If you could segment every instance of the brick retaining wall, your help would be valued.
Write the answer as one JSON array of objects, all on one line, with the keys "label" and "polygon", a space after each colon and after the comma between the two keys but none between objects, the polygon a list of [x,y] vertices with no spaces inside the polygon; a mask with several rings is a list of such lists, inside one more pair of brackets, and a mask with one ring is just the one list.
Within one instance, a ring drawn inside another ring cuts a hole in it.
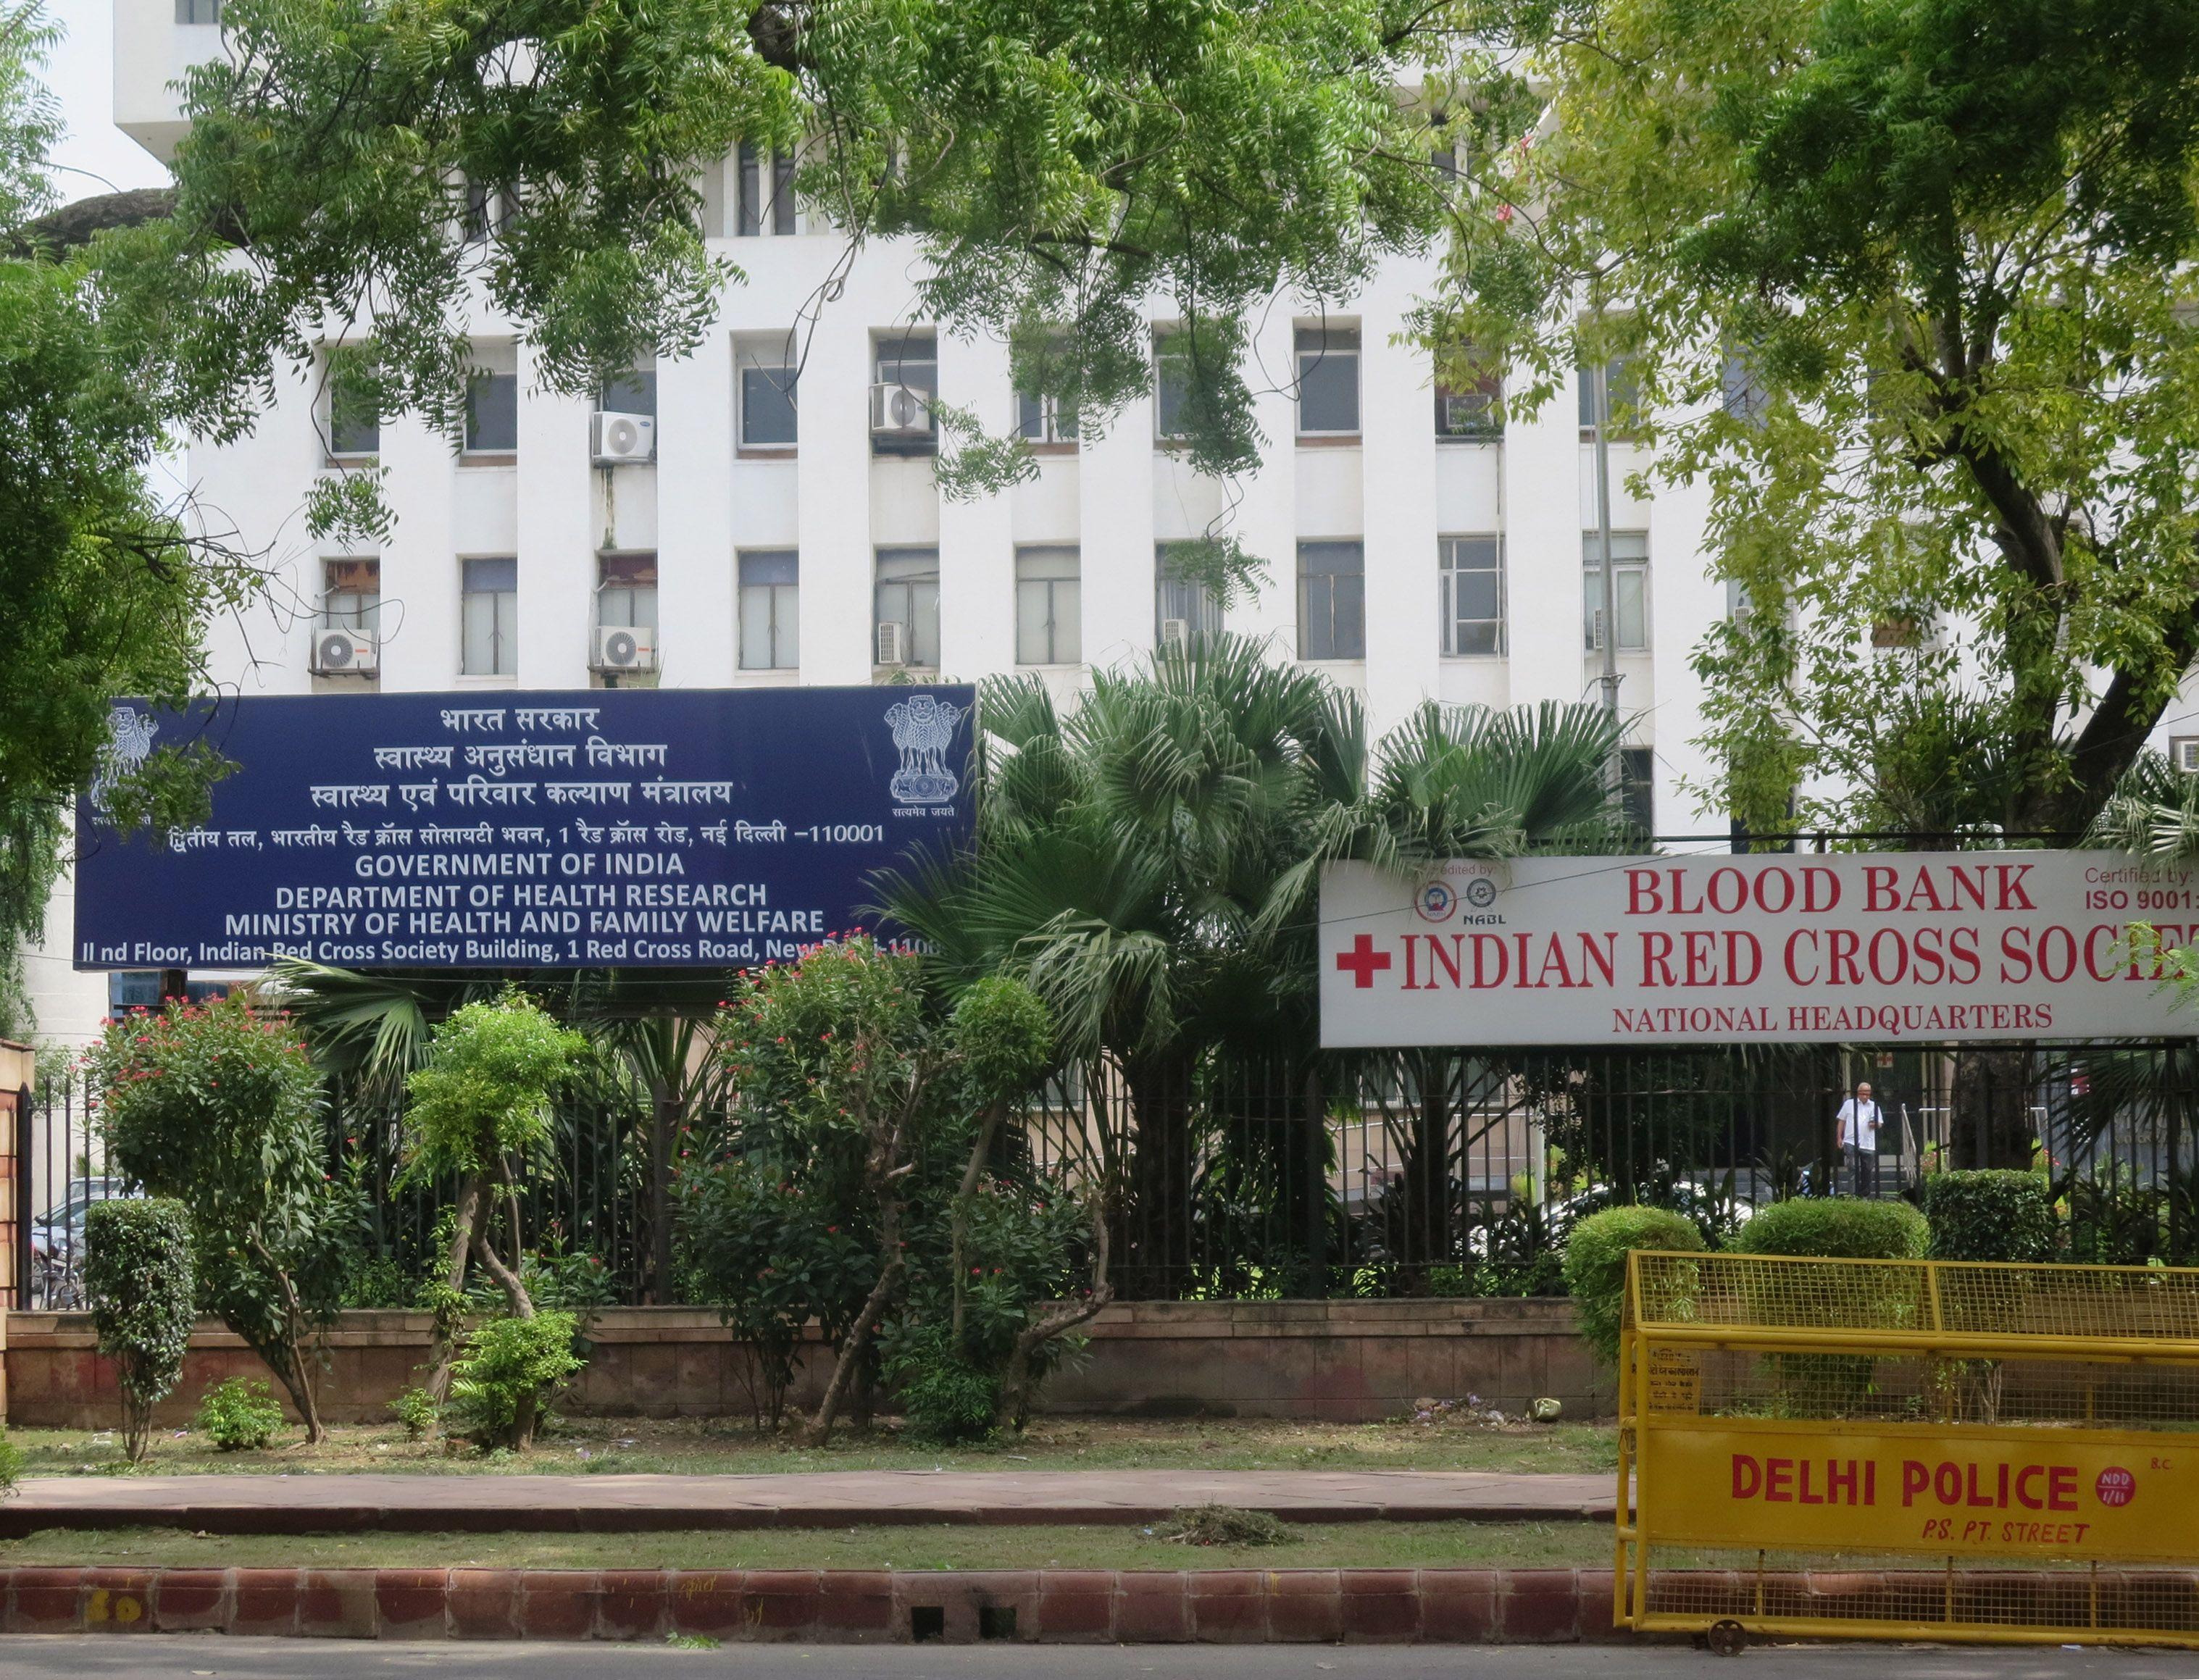
[{"label": "brick retaining wall", "polygon": [[[1610,1415],[1611,1388],[1577,1334],[1570,1302],[1532,1300],[1129,1303],[1110,1307],[1092,1324],[1087,1357],[1041,1391],[1042,1411],[1085,1415],[1288,1416],[1368,1421],[1409,1411],[1415,1398],[1473,1396],[1512,1412],[1543,1396],[1558,1398],[1572,1418]],[[592,1363],[562,1409],[578,1415],[737,1416],[750,1411],[738,1347],[709,1310],[608,1309],[593,1321]],[[100,1357],[85,1315],[8,1314],[3,1368],[10,1422],[26,1427],[112,1427],[120,1417],[112,1365]],[[332,1421],[385,1420],[388,1400],[414,1383],[429,1350],[430,1320],[417,1312],[346,1312],[330,1338],[323,1410]],[[167,1427],[186,1422],[205,1388],[230,1375],[265,1376],[265,1368],[237,1337],[209,1322],[195,1333],[184,1379],[159,1415]],[[797,1403],[821,1385],[822,1359],[811,1357],[796,1387]]]}]

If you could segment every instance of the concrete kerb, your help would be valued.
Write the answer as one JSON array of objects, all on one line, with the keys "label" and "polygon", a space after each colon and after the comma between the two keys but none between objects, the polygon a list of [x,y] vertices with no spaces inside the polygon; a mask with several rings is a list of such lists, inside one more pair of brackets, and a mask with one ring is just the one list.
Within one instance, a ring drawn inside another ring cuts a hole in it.
[{"label": "concrete kerb", "polygon": [[486,1639],[655,1641],[675,1635],[705,1635],[730,1642],[1119,1643],[1581,1642],[1624,1639],[1611,1625],[1611,1576],[1597,1570],[1366,1569],[1128,1571],[552,1571],[509,1569],[120,1569],[28,1567],[0,1570],[0,1630],[19,1635],[207,1632],[384,1640]]}]

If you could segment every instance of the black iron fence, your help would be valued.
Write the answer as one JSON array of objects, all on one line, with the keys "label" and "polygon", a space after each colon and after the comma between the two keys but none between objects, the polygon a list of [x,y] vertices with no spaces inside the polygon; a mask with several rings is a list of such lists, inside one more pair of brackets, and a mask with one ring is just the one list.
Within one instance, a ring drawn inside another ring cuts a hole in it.
[{"label": "black iron fence", "polygon": [[[1554,1293],[1557,1251],[1572,1221],[1603,1206],[1641,1200],[1685,1211],[1716,1239],[1765,1202],[1804,1194],[1912,1194],[1922,1175],[1942,1168],[2043,1161],[2065,1210],[2072,1258],[2107,1263],[2199,1263],[2199,1048],[2181,1043],[1968,1050],[1926,1047],[1390,1053],[1244,1059],[1210,1056],[1154,1066],[1088,1070],[1051,1080],[1023,1117],[1032,1160],[1107,1198],[1118,1288],[1131,1299]],[[567,1102],[557,1114],[551,1169],[534,1177],[522,1205],[526,1247],[620,1303],[676,1298],[670,1212],[680,1144],[678,1112],[614,1093]],[[55,1077],[16,1118],[19,1305],[60,1310],[80,1305],[83,1209],[128,1188],[110,1170],[80,1082]],[[447,1193],[401,1180],[394,1113],[341,1097],[330,1106],[330,1169],[363,1193],[356,1304],[401,1304],[433,1269]],[[1883,1122],[1871,1150],[1844,1158],[1834,1117],[1859,1081],[1870,1082]]]}]

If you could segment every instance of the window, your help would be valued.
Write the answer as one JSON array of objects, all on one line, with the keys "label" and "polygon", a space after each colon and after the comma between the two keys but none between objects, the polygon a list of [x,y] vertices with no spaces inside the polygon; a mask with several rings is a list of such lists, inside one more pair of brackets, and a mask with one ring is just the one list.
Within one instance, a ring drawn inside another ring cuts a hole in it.
[{"label": "window", "polygon": [[348,629],[370,639],[377,638],[380,597],[379,558],[341,558],[324,561],[324,628]]},{"label": "window", "polygon": [[1502,436],[1503,420],[1500,405],[1502,388],[1501,376],[1493,370],[1481,375],[1470,386],[1461,387],[1438,383],[1435,391],[1435,430],[1438,440],[1483,441]]},{"label": "window", "polygon": [[517,216],[518,201],[510,188],[499,188],[468,178],[464,182],[464,198],[460,225],[465,243],[484,243]]},{"label": "window", "polygon": [[510,676],[516,672],[516,557],[470,558],[462,562],[462,674],[478,676]]},{"label": "window", "polygon": [[1357,542],[1308,542],[1298,545],[1299,657],[1310,661],[1364,658],[1364,566],[1362,545]]},{"label": "window", "polygon": [[1654,752],[1649,748],[1624,748],[1620,750],[1620,795],[1622,814],[1626,826],[1640,837],[1654,835]]},{"label": "window", "polygon": [[1203,580],[1184,579],[1170,575],[1171,543],[1157,544],[1156,644],[1167,640],[1164,627],[1171,621],[1181,621],[1188,636],[1201,640],[1211,639],[1224,633],[1223,613],[1212,592]]},{"label": "window", "polygon": [[656,376],[654,368],[633,370],[605,382],[600,392],[598,405],[601,411],[655,417],[657,411]]},{"label": "window", "polygon": [[1157,332],[1154,342],[1156,405],[1155,411],[1156,439],[1162,440],[1179,440],[1188,436],[1188,413],[1192,371],[1187,338],[1179,332]]},{"label": "window", "polygon": [[220,0],[175,0],[175,22],[184,25],[214,25],[219,22]]},{"label": "window", "polygon": [[507,349],[500,359],[505,366],[476,366],[468,380],[464,451],[470,453],[512,453],[517,449],[517,375],[511,366],[512,353]]},{"label": "window", "polygon": [[793,184],[796,160],[791,154],[773,154],[744,142],[738,153],[735,230],[737,236],[759,236],[767,224],[773,235],[795,234],[796,203]]},{"label": "window", "polygon": [[[1623,652],[1644,651],[1648,647],[1647,587],[1648,554],[1646,532],[1613,531],[1612,535],[1613,569],[1618,621],[1617,649]],[[1584,644],[1590,652],[1601,650],[1604,600],[1598,533],[1590,531],[1583,533]]]},{"label": "window", "polygon": [[906,387],[919,393],[925,406],[920,429],[901,429],[891,414],[873,417],[884,422],[873,427],[873,452],[886,454],[930,453],[936,448],[936,421],[929,406],[937,395],[938,369],[936,336],[930,330],[881,336],[876,346],[875,381],[882,387]]},{"label": "window", "polygon": [[1444,654],[1453,656],[1493,656],[1505,653],[1505,625],[1501,539],[1494,535],[1439,538],[1439,589]]},{"label": "window", "polygon": [[372,458],[379,453],[379,412],[373,394],[363,388],[360,382],[332,368],[328,378],[328,454],[333,458]]},{"label": "window", "polygon": [[[1613,437],[1624,436],[1631,429],[1640,402],[1638,374],[1632,357],[1621,356],[1607,364],[1607,395]],[[1578,381],[1578,425],[1584,433],[1593,433],[1595,422],[1595,394],[1592,368],[1581,367]]]},{"label": "window", "polygon": [[894,622],[904,626],[906,663],[936,669],[938,663],[939,605],[939,563],[936,548],[894,548],[878,551],[875,615],[878,624]]},{"label": "window", "polygon": [[1073,443],[1078,436],[1077,412],[1073,405],[1065,405],[1060,398],[1018,393],[1018,432],[1025,440],[1035,443]]},{"label": "window", "polygon": [[791,367],[743,364],[739,371],[740,441],[744,448],[791,449],[798,440],[796,392],[796,370]]},{"label": "window", "polygon": [[744,669],[791,669],[798,667],[797,553],[789,550],[744,552],[738,557],[739,664]]},{"label": "window", "polygon": [[1297,370],[1298,384],[1298,429],[1299,435],[1356,435],[1361,429],[1358,382],[1360,336],[1356,329],[1299,328],[1296,334]]},{"label": "window", "polygon": [[1759,428],[1764,423],[1770,401],[1752,359],[1741,350],[1729,346],[1722,366],[1722,406],[1727,414]]},{"label": "window", "polygon": [[1079,551],[1073,546],[1020,548],[1016,554],[1017,662],[1020,665],[1075,664],[1081,662],[1081,592]]},{"label": "window", "polygon": [[599,627],[653,630],[657,627],[657,557],[652,553],[600,556],[597,621]]},{"label": "window", "polygon": [[1753,609],[1753,599],[1747,586],[1741,580],[1730,577],[1724,580],[1726,599],[1726,615],[1729,620],[1737,622],[1747,619]]}]

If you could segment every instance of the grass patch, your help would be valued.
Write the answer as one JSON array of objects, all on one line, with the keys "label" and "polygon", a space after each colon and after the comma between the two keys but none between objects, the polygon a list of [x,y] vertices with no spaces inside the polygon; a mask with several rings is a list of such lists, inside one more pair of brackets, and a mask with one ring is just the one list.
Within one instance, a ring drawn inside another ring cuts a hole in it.
[{"label": "grass patch", "polygon": [[217,1536],[152,1528],[81,1531],[48,1529],[0,1545],[0,1565],[249,1567],[516,1567],[533,1569],[954,1569],[1047,1568],[1178,1570],[1187,1567],[1334,1567],[1548,1566],[1609,1563],[1612,1543],[1609,1526],[1593,1523],[1364,1523],[1298,1526],[1271,1545],[1218,1544],[1190,1550],[1152,1527],[1040,1526],[1001,1528],[942,1525],[742,1531],[680,1531],[595,1535],[415,1533],[329,1536]]},{"label": "grass patch", "polygon": [[[797,1449],[781,1438],[717,1420],[575,1419],[545,1438],[533,1454],[490,1458],[443,1441],[412,1442],[400,1425],[335,1426],[324,1448],[304,1448],[295,1429],[266,1450],[219,1453],[200,1434],[159,1434],[141,1473],[398,1473],[428,1474],[569,1473],[779,1473],[806,1471],[931,1468],[1024,1470],[1128,1468],[1406,1470],[1611,1473],[1617,1467],[1615,1429],[1607,1423],[1502,1421],[1442,1415],[1363,1425],[1265,1420],[1039,1420],[1023,1437],[995,1445],[948,1449],[908,1444],[890,1430],[845,1435],[827,1450]],[[24,1451],[28,1475],[132,1474],[113,1432],[17,1429],[9,1438]]]}]

